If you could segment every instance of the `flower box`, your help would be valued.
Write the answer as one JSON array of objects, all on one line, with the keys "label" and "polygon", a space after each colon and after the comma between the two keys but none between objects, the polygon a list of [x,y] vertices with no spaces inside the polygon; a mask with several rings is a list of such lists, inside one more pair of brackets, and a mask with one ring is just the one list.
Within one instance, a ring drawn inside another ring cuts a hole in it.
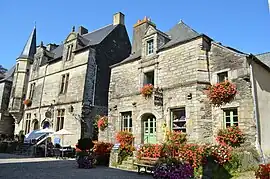
[{"label": "flower box", "polygon": [[209,87],[206,92],[207,95],[211,103],[215,106],[220,106],[224,104],[229,103],[233,100],[234,100],[235,96],[237,93],[236,85],[226,80],[226,81],[209,86]]}]

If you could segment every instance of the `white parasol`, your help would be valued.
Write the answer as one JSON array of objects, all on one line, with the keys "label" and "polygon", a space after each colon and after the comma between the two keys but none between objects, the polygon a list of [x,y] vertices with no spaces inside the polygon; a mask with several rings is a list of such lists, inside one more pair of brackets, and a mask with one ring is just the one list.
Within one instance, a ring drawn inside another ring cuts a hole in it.
[{"label": "white parasol", "polygon": [[[45,128],[46,129],[42,129],[36,132],[37,133],[44,133],[53,134],[54,132],[54,130],[53,129]],[[45,158],[47,154],[47,137],[45,140]]]},{"label": "white parasol", "polygon": [[62,146],[61,144],[62,148],[62,158],[63,156],[63,150],[64,152],[63,148],[64,140],[64,135],[72,135],[74,134],[64,129],[62,129],[54,133],[54,135],[61,135],[62,137]]}]

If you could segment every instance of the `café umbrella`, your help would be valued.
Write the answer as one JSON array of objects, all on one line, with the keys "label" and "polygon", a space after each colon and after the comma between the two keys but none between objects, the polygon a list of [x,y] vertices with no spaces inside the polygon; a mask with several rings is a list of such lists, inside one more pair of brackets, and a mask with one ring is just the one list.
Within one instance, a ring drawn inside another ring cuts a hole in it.
[{"label": "caf\u00e9 umbrella", "polygon": [[63,156],[63,151],[64,137],[66,135],[72,135],[74,134],[64,129],[62,129],[54,133],[54,135],[59,135],[63,137],[61,137],[62,139],[62,146],[61,144],[62,148],[62,158]]},{"label": "caf\u00e9 umbrella", "polygon": [[[54,132],[54,130],[47,128],[43,129],[42,129],[36,132],[37,133],[51,134],[55,133]],[[45,158],[47,154],[47,137],[45,140]]]}]

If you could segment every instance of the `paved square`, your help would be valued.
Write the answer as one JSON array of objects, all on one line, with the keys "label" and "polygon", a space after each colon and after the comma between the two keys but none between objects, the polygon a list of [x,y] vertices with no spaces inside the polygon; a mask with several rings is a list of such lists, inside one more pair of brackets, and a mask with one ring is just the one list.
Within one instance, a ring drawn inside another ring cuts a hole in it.
[{"label": "paved square", "polygon": [[149,179],[153,177],[146,175],[138,175],[137,173],[125,171],[104,167],[99,167],[92,169],[78,169],[75,160],[62,160],[39,158],[26,158],[26,157],[7,154],[0,154],[0,178],[7,179],[15,179],[19,178],[34,179],[59,179],[63,178],[67,179],[71,178],[86,179],[142,179]]}]

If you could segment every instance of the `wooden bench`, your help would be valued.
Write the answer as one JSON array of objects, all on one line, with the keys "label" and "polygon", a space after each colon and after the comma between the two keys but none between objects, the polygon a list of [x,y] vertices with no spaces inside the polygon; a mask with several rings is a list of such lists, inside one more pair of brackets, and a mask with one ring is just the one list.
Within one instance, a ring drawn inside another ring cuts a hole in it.
[{"label": "wooden bench", "polygon": [[137,160],[134,164],[136,167],[137,165],[138,173],[139,175],[141,172],[141,168],[144,168],[144,173],[147,173],[147,170],[151,171],[152,174],[152,172],[157,160],[158,160],[158,158],[154,158],[142,157],[142,158]]}]

